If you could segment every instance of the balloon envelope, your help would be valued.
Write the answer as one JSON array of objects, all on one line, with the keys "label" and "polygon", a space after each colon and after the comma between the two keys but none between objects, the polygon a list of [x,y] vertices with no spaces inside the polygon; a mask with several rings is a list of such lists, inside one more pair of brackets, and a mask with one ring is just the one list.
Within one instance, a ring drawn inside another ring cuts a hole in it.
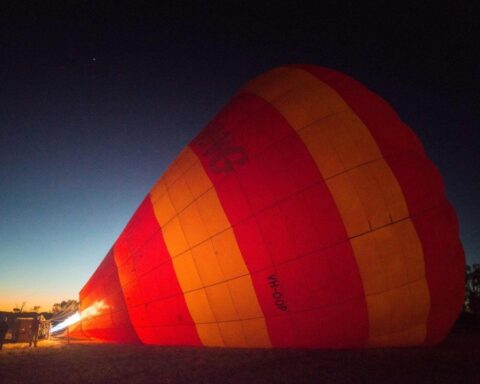
[{"label": "balloon envelope", "polygon": [[332,70],[314,66],[297,65],[276,68],[248,82],[180,154],[147,195],[95,273],[80,292],[81,308],[86,314],[70,333],[114,342],[154,344],[241,347],[306,347],[339,348],[436,344],[445,337],[461,309],[463,298],[464,257],[455,214],[445,195],[442,179],[418,140],[387,103],[353,79]]}]

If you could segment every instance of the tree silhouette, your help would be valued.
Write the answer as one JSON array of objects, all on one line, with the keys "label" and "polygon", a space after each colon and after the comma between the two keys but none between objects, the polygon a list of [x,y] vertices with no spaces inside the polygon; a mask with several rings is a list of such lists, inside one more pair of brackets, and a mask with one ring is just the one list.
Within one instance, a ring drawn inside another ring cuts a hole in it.
[{"label": "tree silhouette", "polygon": [[474,314],[478,321],[480,321],[480,264],[474,264],[470,267],[469,265],[466,266],[465,287],[465,303],[464,308],[465,312],[469,313]]},{"label": "tree silhouette", "polygon": [[24,306],[25,308],[26,302],[22,302],[22,305],[20,306],[17,304],[15,304],[15,308],[13,308],[13,312],[16,313],[22,313],[23,311]]},{"label": "tree silhouette", "polygon": [[72,307],[78,307],[78,301],[76,300],[70,299],[72,300],[64,300],[59,303],[55,303],[52,308],[52,313],[56,314],[64,311]]}]

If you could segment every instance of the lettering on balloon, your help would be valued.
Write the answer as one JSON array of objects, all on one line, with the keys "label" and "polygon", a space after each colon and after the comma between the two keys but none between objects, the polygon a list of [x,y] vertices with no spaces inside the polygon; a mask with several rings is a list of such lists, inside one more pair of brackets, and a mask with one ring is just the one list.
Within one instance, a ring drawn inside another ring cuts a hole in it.
[{"label": "lettering on balloon", "polygon": [[246,164],[248,160],[248,156],[246,150],[241,146],[234,145],[231,141],[231,133],[218,123],[216,123],[194,140],[192,144],[201,150],[202,155],[208,158],[208,166],[214,173],[231,172],[237,167]]},{"label": "lettering on balloon", "polygon": [[286,311],[287,307],[284,298],[283,300],[283,295],[280,290],[280,283],[279,278],[278,278],[276,273],[275,273],[268,276],[268,283],[270,287],[271,289],[272,287],[272,297],[274,300],[275,305],[278,309],[282,311]]}]

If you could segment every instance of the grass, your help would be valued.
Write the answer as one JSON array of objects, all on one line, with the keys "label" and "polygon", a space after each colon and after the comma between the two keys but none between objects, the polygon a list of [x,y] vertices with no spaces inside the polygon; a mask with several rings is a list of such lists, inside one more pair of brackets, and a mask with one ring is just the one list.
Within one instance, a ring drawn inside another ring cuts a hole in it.
[{"label": "grass", "polygon": [[39,348],[28,348],[28,344],[6,344],[0,354],[0,384],[29,383],[210,383],[364,383],[415,383],[420,381],[430,383],[480,383],[480,331],[457,329],[439,347],[429,348],[377,349],[363,350],[304,350],[280,349],[274,350],[139,346],[135,346],[89,343],[75,343],[68,345],[65,341],[52,340],[39,342]]}]

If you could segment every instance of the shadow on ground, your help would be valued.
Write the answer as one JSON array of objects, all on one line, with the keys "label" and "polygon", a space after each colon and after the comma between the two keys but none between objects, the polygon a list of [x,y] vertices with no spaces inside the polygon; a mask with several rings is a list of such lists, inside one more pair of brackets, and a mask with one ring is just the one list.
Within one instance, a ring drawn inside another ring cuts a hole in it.
[{"label": "shadow on ground", "polygon": [[7,344],[0,354],[0,384],[27,383],[158,383],[343,383],[415,383],[420,381],[430,383],[480,383],[480,331],[456,329],[441,346],[433,348],[376,349],[367,350],[274,350],[133,346],[89,343],[74,343],[69,345],[64,341],[41,341],[37,349],[28,348],[28,344]]}]

